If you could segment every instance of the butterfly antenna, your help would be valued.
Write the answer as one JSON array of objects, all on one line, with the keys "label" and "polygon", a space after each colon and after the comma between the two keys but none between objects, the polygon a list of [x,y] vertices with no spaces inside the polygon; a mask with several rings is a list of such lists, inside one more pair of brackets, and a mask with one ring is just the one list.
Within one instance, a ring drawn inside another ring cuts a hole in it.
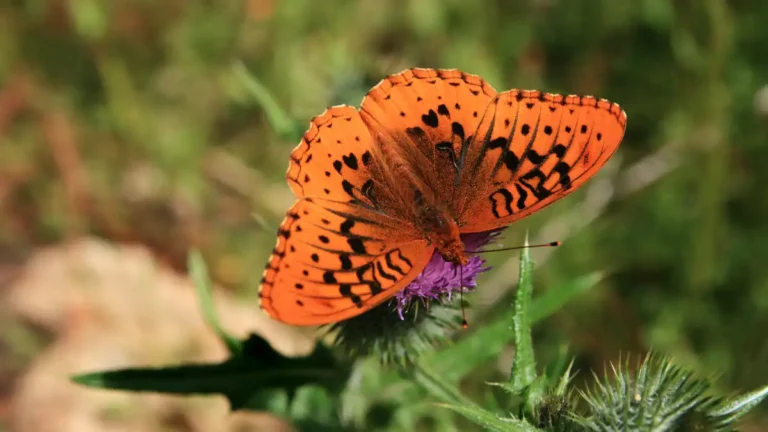
[{"label": "butterfly antenna", "polygon": [[463,294],[464,290],[463,283],[463,265],[459,265],[460,273],[460,301],[462,316],[462,329],[468,329],[468,323],[466,318],[466,314],[463,299]]},{"label": "butterfly antenna", "polygon": [[497,252],[515,250],[529,248],[553,247],[557,247],[561,245],[561,241],[556,241],[548,243],[531,245],[523,246],[519,246],[509,247],[497,249],[470,251],[465,252],[471,253],[475,253],[479,254],[480,253]]}]

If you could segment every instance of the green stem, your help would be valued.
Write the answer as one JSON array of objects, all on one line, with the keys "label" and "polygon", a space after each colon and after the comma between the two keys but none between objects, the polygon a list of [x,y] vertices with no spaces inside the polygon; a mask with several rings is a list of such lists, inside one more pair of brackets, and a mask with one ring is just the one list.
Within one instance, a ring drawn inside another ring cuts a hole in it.
[{"label": "green stem", "polygon": [[289,141],[300,141],[303,131],[274,98],[271,93],[258,79],[248,71],[244,64],[240,63],[236,63],[233,68],[234,75],[240,80],[259,106],[262,108],[270,124],[275,132],[283,138]]},{"label": "green stem", "polygon": [[212,286],[205,263],[199,251],[193,249],[188,256],[188,270],[196,290],[205,322],[216,334],[228,348],[229,352],[233,357],[237,357],[241,355],[243,351],[242,342],[224,330],[219,321],[214,305],[212,293]]},{"label": "green stem", "polygon": [[[520,393],[534,382],[536,378],[536,367],[531,334],[531,326],[529,313],[533,290],[533,263],[530,257],[530,248],[525,248],[521,251],[519,280],[514,303],[514,315],[512,321],[513,326],[515,349],[514,362],[511,372],[510,383],[512,392]],[[528,238],[526,234],[525,246],[528,246]]]}]

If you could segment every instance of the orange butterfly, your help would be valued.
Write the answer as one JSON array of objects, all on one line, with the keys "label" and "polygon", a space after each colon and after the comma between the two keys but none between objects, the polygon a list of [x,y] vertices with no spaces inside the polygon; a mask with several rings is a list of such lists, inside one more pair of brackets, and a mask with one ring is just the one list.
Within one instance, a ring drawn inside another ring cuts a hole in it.
[{"label": "orange butterfly", "polygon": [[459,234],[485,232],[502,228],[550,204],[581,186],[603,166],[622,142],[627,116],[617,104],[589,96],[562,96],[535,91],[511,90],[499,94],[480,77],[455,70],[410,69],[384,79],[364,97],[360,111],[350,106],[334,106],[312,120],[310,127],[291,156],[286,180],[298,198],[279,228],[277,242],[263,275],[259,293],[261,307],[275,319],[294,325],[320,325],[348,319],[372,308],[393,297],[420,274],[435,252],[454,265],[465,265],[469,258]]}]

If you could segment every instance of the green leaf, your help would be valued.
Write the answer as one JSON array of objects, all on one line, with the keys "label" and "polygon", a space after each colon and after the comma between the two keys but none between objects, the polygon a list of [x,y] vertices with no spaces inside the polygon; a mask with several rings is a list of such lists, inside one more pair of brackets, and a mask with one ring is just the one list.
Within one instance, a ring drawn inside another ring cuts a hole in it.
[{"label": "green leaf", "polygon": [[441,406],[452,409],[470,420],[490,430],[499,431],[533,431],[537,430],[525,422],[512,418],[502,418],[482,408],[467,398],[453,385],[423,366],[415,366],[413,373],[413,380],[428,393],[434,397],[448,403]]},{"label": "green leaf", "polygon": [[460,414],[467,419],[489,431],[506,432],[537,432],[541,430],[524,421],[514,418],[503,418],[474,405],[470,406],[446,404],[438,405],[450,409]]},{"label": "green leaf", "polygon": [[233,72],[235,76],[244,86],[256,102],[264,111],[270,124],[276,133],[286,140],[293,142],[298,142],[303,135],[304,129],[298,126],[294,120],[286,113],[274,98],[268,89],[253,75],[249,72],[243,63],[239,62],[233,66]]},{"label": "green leaf", "polygon": [[[494,360],[514,337],[513,332],[508,331],[515,311],[511,309],[492,322],[483,326],[479,326],[469,335],[451,346],[445,348],[434,354],[423,359],[422,363],[429,364],[432,369],[446,380],[456,381],[480,365]],[[597,284],[604,276],[600,273],[594,273],[571,280],[551,289],[532,301],[530,312],[530,321],[534,324],[551,315],[576,296],[585,292]]]},{"label": "green leaf", "polygon": [[515,355],[510,377],[511,392],[520,393],[537,379],[536,366],[531,333],[531,324],[529,314],[533,290],[533,275],[534,265],[531,260],[527,234],[520,258],[520,267],[518,285],[515,296],[514,309],[514,314],[512,318],[512,328],[514,335]]},{"label": "green leaf", "polygon": [[447,382],[432,371],[422,366],[416,366],[413,371],[413,380],[430,394],[436,398],[449,403],[455,403],[463,405],[474,405],[474,403],[461,394],[461,392],[452,384]]},{"label": "green leaf", "polygon": [[531,323],[534,324],[550,316],[562,308],[571,300],[577,296],[584,293],[599,283],[604,277],[604,273],[596,272],[591,274],[577,278],[573,280],[546,291],[542,294],[533,300],[530,310],[530,315]]},{"label": "green leaf", "polygon": [[339,421],[338,411],[336,401],[325,388],[313,385],[309,385],[298,389],[291,405],[289,416],[293,424],[303,431],[316,431],[318,432],[327,431],[331,432],[343,430]]},{"label": "green leaf", "polygon": [[[315,384],[335,390],[344,385],[348,374],[346,368],[338,365],[326,348],[318,346],[312,355],[300,358],[287,358],[276,352],[263,338],[253,335],[244,344],[243,355],[217,364],[186,365],[161,368],[133,368],[84,374],[73,377],[72,381],[89,387],[133,391],[146,391],[175,394],[222,394],[228,398],[232,409],[278,410],[273,403],[278,391],[286,391],[289,399],[298,388],[310,384]],[[285,404],[280,404],[280,409],[284,410]]]},{"label": "green leaf", "polygon": [[192,250],[189,254],[188,259],[188,270],[196,290],[205,322],[215,333],[227,347],[231,355],[235,357],[242,355],[243,349],[242,342],[224,330],[220,323],[216,312],[212,295],[212,284],[208,274],[207,268],[200,252],[196,250]]},{"label": "green leaf", "polygon": [[737,420],[743,416],[753,408],[763,401],[768,395],[768,386],[762,388],[746,394],[727,399],[706,411],[707,416],[716,420],[718,424],[724,426]]}]

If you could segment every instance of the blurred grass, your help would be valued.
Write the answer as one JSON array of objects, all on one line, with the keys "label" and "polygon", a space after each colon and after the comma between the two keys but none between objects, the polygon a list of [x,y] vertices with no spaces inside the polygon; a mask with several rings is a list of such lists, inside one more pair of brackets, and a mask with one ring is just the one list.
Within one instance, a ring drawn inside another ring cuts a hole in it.
[{"label": "blurred grass", "polygon": [[[18,259],[38,247],[86,234],[147,245],[164,261],[181,270],[190,247],[203,249],[215,280],[251,298],[274,239],[273,232],[293,198],[282,178],[299,129],[330,104],[357,104],[368,89],[386,75],[413,66],[459,68],[482,76],[498,89],[535,87],[554,92],[594,94],[619,102],[629,115],[627,135],[617,160],[619,173],[634,172],[637,177],[603,175],[618,192],[592,225],[569,233],[564,244],[537,273],[537,286],[556,287],[592,271],[607,272],[598,287],[537,328],[534,339],[540,351],[554,354],[566,340],[578,357],[577,368],[597,367],[624,351],[661,350],[707,373],[719,373],[724,388],[751,388],[768,380],[768,199],[764,187],[768,182],[768,110],[757,92],[768,85],[768,4],[754,0],[644,0],[626,3],[608,0],[543,0],[471,2],[456,0],[330,1],[218,0],[203,3],[178,1],[12,0],[0,8],[0,260]],[[581,192],[508,231],[508,243],[517,242],[525,226],[535,230],[579,207],[590,192]],[[669,154],[670,173],[635,164],[658,152]],[[244,68],[258,81],[243,79]],[[491,256],[492,263],[502,263],[506,257]],[[507,299],[490,310],[506,307]]]}]

